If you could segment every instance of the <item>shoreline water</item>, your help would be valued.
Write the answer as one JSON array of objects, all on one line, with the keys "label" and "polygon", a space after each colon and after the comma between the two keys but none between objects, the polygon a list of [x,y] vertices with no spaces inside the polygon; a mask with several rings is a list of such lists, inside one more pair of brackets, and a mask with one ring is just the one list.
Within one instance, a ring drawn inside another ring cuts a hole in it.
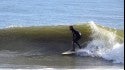
[{"label": "shoreline water", "polygon": [[[102,68],[100,69],[124,69],[124,64],[119,64],[115,63],[117,64],[112,63],[112,61],[108,61],[101,58],[88,57],[70,56],[58,56],[60,55],[56,56],[58,55],[44,56],[44,57],[39,55],[37,56],[30,56],[20,57],[22,58],[17,57],[13,58],[13,60],[12,59],[10,60],[8,57],[9,61],[13,61],[13,62],[12,62],[9,64],[0,64],[0,68],[6,69],[10,68],[8,69],[45,69],[49,68],[56,69],[94,69],[98,68],[98,69]],[[18,60],[18,62],[14,62],[15,61]],[[34,60],[36,62],[31,62]],[[20,62],[23,62],[21,65]],[[14,60],[15,58],[16,60]]]}]

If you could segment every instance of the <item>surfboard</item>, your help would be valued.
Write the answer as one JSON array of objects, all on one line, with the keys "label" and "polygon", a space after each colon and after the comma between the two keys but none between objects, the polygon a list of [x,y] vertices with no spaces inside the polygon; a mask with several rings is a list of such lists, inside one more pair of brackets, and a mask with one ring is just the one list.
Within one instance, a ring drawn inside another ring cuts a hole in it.
[{"label": "surfboard", "polygon": [[63,52],[62,55],[74,55],[75,53],[75,51],[65,51],[67,52]]}]

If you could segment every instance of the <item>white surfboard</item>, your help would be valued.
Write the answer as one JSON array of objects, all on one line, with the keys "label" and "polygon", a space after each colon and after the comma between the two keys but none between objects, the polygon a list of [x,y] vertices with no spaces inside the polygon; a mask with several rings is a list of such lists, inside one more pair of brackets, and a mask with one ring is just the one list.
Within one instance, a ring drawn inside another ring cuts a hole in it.
[{"label": "white surfboard", "polygon": [[62,53],[64,55],[70,55],[75,54],[75,51],[67,51]]}]

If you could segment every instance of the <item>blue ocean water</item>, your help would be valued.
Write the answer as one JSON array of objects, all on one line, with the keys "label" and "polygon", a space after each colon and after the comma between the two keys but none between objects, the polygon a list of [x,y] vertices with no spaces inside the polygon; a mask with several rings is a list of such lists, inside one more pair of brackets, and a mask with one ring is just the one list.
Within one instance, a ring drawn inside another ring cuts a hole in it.
[{"label": "blue ocean water", "polygon": [[14,26],[35,26],[50,25],[73,24],[82,23],[86,22],[93,21],[97,23],[105,26],[109,26],[110,27],[123,29],[124,27],[124,0],[0,0],[0,28],[4,28]]}]

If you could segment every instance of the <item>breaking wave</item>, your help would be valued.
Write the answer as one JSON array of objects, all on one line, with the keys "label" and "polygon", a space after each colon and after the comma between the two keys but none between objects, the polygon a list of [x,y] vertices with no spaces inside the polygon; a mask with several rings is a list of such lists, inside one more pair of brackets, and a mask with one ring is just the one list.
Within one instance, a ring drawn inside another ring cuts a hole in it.
[{"label": "breaking wave", "polygon": [[90,22],[90,25],[92,32],[91,36],[90,36],[92,39],[87,45],[85,48],[77,51],[77,54],[81,56],[88,56],[97,57],[101,57],[107,60],[110,60],[114,62],[112,63],[123,63],[124,65],[124,39],[123,37],[118,35],[117,32],[117,30],[112,31],[111,29],[107,30],[103,27],[98,27],[94,22]]},{"label": "breaking wave", "polygon": [[[72,44],[71,43],[72,39],[71,36],[72,36],[70,31],[68,25],[61,25],[59,26],[44,26],[20,27],[16,27],[12,26],[8,28],[2,29],[0,29],[0,51],[2,52],[5,50],[11,51],[24,53],[28,53],[29,56],[30,52],[32,55],[32,53],[36,55],[44,55],[59,54],[71,48]],[[115,63],[124,63],[124,30],[122,30],[111,28],[105,27],[101,25],[95,24],[94,22],[90,22],[85,24],[74,25],[74,28],[80,31],[82,35],[82,40],[81,38],[80,43],[84,49],[77,50],[77,55],[80,56],[84,56],[99,57],[104,58],[104,59],[113,61]],[[2,56],[4,55],[2,54],[1,54]]]}]

